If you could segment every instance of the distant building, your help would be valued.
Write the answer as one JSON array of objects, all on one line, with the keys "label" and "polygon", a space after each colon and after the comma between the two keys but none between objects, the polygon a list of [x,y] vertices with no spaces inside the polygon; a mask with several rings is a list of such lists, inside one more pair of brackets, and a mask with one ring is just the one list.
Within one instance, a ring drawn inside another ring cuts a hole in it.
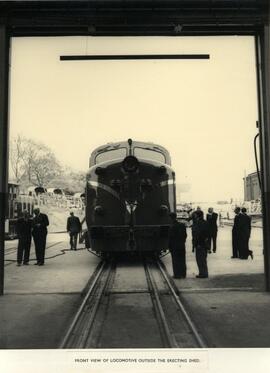
[{"label": "distant building", "polygon": [[250,174],[243,178],[244,182],[244,200],[247,201],[256,200],[261,198],[261,192],[259,184],[257,172],[254,172]]}]

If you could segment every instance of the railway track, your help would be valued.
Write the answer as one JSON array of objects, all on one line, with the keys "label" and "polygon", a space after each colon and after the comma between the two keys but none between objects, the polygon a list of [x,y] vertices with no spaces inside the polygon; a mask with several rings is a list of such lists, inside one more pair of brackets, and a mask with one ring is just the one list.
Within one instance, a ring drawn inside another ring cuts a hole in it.
[{"label": "railway track", "polygon": [[194,324],[163,265],[160,260],[142,259],[133,265],[116,261],[102,261],[89,281],[88,290],[59,347],[65,348],[191,348],[206,347],[206,343]]}]

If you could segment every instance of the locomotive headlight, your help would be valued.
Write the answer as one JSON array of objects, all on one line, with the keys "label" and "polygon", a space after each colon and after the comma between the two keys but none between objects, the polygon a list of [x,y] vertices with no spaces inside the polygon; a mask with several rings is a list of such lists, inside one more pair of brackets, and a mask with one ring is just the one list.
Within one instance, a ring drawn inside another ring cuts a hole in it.
[{"label": "locomotive headlight", "polygon": [[160,209],[158,210],[160,215],[166,215],[167,214],[169,210],[168,211],[168,206],[164,205],[162,205],[158,208]]},{"label": "locomotive headlight", "polygon": [[130,155],[125,158],[122,165],[123,165],[123,169],[127,172],[134,172],[138,169],[139,165],[139,163],[136,157]]},{"label": "locomotive headlight", "polygon": [[163,175],[164,174],[166,173],[166,167],[164,166],[160,166],[158,169],[159,174]]},{"label": "locomotive headlight", "polygon": [[98,205],[94,208],[95,213],[100,216],[103,216],[104,214],[104,208],[103,210],[102,206]]}]

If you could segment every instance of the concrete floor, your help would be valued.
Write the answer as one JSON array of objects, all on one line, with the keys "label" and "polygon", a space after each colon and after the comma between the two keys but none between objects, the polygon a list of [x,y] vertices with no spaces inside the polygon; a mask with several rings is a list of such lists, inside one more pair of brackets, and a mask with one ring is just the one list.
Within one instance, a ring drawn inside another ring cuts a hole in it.
[{"label": "concrete floor", "polygon": [[[208,255],[209,279],[199,279],[195,277],[198,271],[194,254],[191,248],[190,230],[188,231],[187,248],[187,279],[175,280],[187,307],[191,313],[195,323],[199,329],[206,337],[209,347],[270,347],[270,321],[268,317],[270,306],[270,294],[263,291],[265,287],[263,270],[262,239],[262,229],[253,227],[250,242],[250,247],[254,254],[254,260],[231,259],[232,252],[231,241],[231,227],[218,228],[217,252]],[[172,274],[170,254],[163,259],[169,273]]]},{"label": "concrete floor", "polygon": [[[84,249],[73,251],[68,250],[69,246],[67,235],[59,234],[48,235],[47,246],[54,245],[46,251],[45,266],[35,266],[34,251],[31,247],[31,260],[29,266],[16,267],[16,252],[6,256],[7,260],[5,270],[5,295],[0,298],[1,317],[0,322],[0,348],[6,348],[10,349],[17,348],[57,348],[69,322],[81,301],[81,294],[98,263],[99,259]],[[6,246],[11,252],[11,248],[16,247],[16,241],[8,241]]]},{"label": "concrete floor", "polygon": [[[11,248],[16,248],[16,241],[7,242],[7,251],[5,273],[5,296],[0,298],[1,315],[0,322],[0,348],[4,349],[23,348],[57,348],[64,330],[80,302],[81,294],[91,274],[100,260],[86,250],[68,251],[68,237],[64,234],[49,234],[48,239],[48,246],[56,244],[47,250],[47,259],[44,268],[32,265],[19,267],[15,266],[16,252]],[[243,261],[230,259],[231,255],[231,227],[224,227],[219,229],[217,253],[208,255],[210,279],[196,279],[197,269],[195,258],[191,251],[190,230],[187,245],[187,260],[188,274],[187,279],[176,280],[176,284],[182,293],[186,304],[193,316],[196,324],[205,335],[210,347],[270,347],[270,322],[269,318],[270,300],[270,295],[264,292],[263,259],[262,250],[262,233],[260,228],[253,228],[250,246],[254,252],[254,260]],[[171,258],[169,254],[162,259],[171,274]]]}]

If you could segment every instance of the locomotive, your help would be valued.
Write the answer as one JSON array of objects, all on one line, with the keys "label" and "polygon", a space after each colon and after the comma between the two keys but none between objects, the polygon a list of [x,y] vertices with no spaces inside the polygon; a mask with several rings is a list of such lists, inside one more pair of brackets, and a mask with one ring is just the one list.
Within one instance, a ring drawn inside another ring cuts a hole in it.
[{"label": "locomotive", "polygon": [[99,147],[93,151],[90,157],[89,168],[86,178],[86,188],[85,199],[87,231],[89,239],[87,246],[93,251],[99,254],[131,251],[136,252],[160,252],[167,249],[170,219],[169,214],[176,211],[175,180],[175,174],[171,167],[171,159],[168,151],[161,146],[150,143],[129,140],[127,141],[107,144]]}]

